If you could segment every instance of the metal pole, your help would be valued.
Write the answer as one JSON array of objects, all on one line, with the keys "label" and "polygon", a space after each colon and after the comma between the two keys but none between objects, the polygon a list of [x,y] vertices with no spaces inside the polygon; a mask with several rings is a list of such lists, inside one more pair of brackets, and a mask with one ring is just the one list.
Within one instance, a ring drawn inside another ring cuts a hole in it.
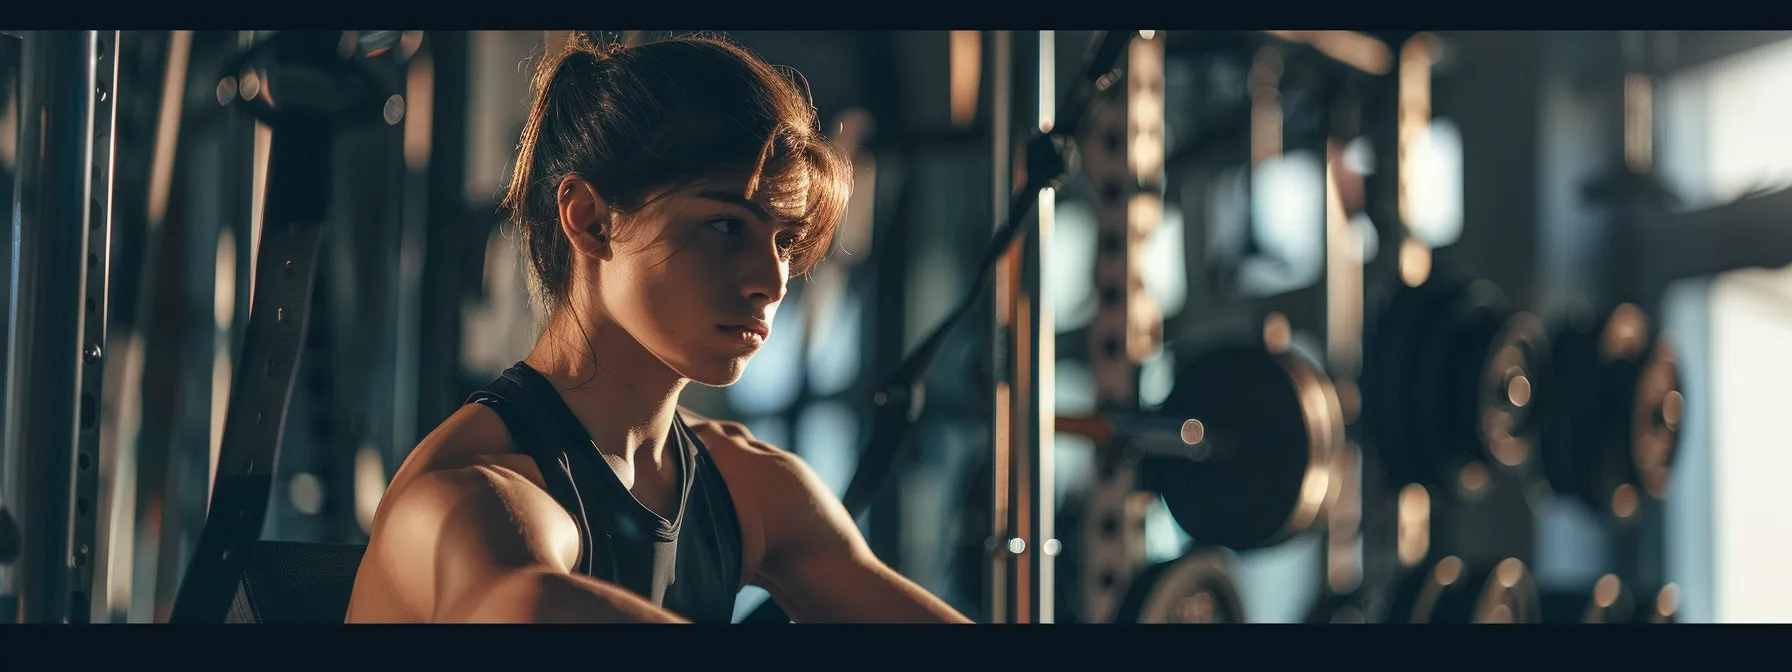
[{"label": "metal pole", "polygon": [[[994,476],[998,509],[995,513],[994,564],[999,573],[991,589],[1002,592],[993,621],[1017,623],[1051,622],[1054,618],[1053,571],[1059,544],[1054,535],[1055,492],[1053,473],[1055,331],[1051,330],[1052,311],[1044,287],[1055,194],[1049,187],[1039,193],[1037,235],[1019,239],[997,272],[997,336],[1006,344],[1003,370],[997,384],[997,449]],[[1053,31],[1040,31],[1038,41],[1038,130],[1050,131],[1055,117],[1055,55]],[[999,47],[1007,40],[998,36]]]},{"label": "metal pole", "polygon": [[[16,141],[19,136],[17,106],[20,89],[18,79],[22,57],[22,38],[10,33],[0,37],[0,90],[0,132],[8,136],[0,141],[11,147],[10,153],[0,156],[0,204],[4,204],[8,219],[8,241],[12,240],[10,223],[13,219]],[[16,562],[20,543],[18,525],[6,503],[12,493],[4,489],[11,483],[0,482],[0,568],[7,567]],[[0,569],[0,613],[0,623],[16,618],[16,595],[11,586],[11,575]],[[5,329],[0,327],[0,402],[7,398],[11,354],[11,341]],[[5,424],[0,425],[0,480],[8,473],[14,464],[10,457],[9,443],[3,437]],[[13,270],[11,254],[0,254],[0,277],[4,277],[9,297]],[[5,414],[0,410],[0,423],[4,421]]]},{"label": "metal pole", "polygon": [[[1008,477],[1010,401],[1008,347],[1011,303],[1009,273],[1010,258],[1004,258],[995,274],[993,347],[996,354],[992,374],[996,388],[992,413],[992,499],[986,610],[990,623],[1008,622],[1008,585],[1011,561],[1004,544],[1008,536]],[[1008,202],[1012,199],[1011,132],[1012,41],[1010,31],[994,31],[992,65],[992,164],[994,229],[999,231],[1008,219]]]},{"label": "metal pole", "polygon": [[7,569],[7,589],[18,597],[18,621],[25,623],[87,622],[92,561],[84,556],[93,545],[99,366],[101,353],[95,335],[103,339],[103,324],[88,326],[87,295],[103,304],[104,274],[90,284],[86,267],[102,268],[98,256],[89,258],[91,229],[103,251],[109,193],[111,114],[100,115],[106,137],[103,145],[95,142],[96,69],[115,68],[116,33],[46,31],[31,34],[26,41],[21,78],[19,169],[12,223],[12,271],[7,321],[10,337],[7,395],[4,403],[8,506],[21,528],[21,553],[16,565]]},{"label": "metal pole", "polygon": [[[1137,170],[1140,157],[1133,151],[1139,134],[1152,130],[1160,139],[1163,114],[1161,87],[1150,97],[1140,86],[1161,86],[1163,40],[1134,40],[1128,45],[1126,88],[1104,105],[1119,117],[1126,141],[1111,150],[1099,141],[1085,144],[1085,156],[1098,151],[1103,161],[1085,161],[1085,167],[1106,166],[1108,172],[1087,175],[1098,186],[1097,251],[1093,281],[1100,299],[1088,333],[1088,356],[1094,377],[1097,408],[1104,412],[1133,412],[1139,409],[1139,363],[1149,353],[1141,351],[1137,326],[1151,321],[1140,319],[1139,311],[1154,309],[1143,289],[1138,260],[1146,233],[1161,221],[1162,141],[1150,171]],[[1111,622],[1136,572],[1146,561],[1144,517],[1151,499],[1138,491],[1138,464],[1110,446],[1097,446],[1097,473],[1083,512],[1082,621]],[[1104,123],[1084,132],[1095,139],[1111,131]],[[1142,212],[1146,227],[1133,224]]]},{"label": "metal pole", "polygon": [[[1055,618],[1055,558],[1061,547],[1055,535],[1055,336],[1053,308],[1046,284],[1050,272],[1051,240],[1055,211],[1055,188],[1041,190],[1037,206],[1038,228],[1029,245],[1035,263],[1024,279],[1025,291],[1032,296],[1033,315],[1023,337],[1029,340],[1031,360],[1025,363],[1034,374],[1026,413],[1032,423],[1027,449],[1032,454],[1023,474],[1032,484],[1024,492],[1032,517],[1031,525],[1023,518],[1019,527],[1024,539],[1031,538],[1030,559],[1032,566],[1032,610],[1026,622],[1052,623]],[[1055,32],[1042,30],[1039,40],[1039,128],[1044,133],[1055,123],[1057,98]]]},{"label": "metal pole", "polygon": [[[79,422],[74,474],[75,508],[70,572],[77,592],[72,593],[69,621],[80,623],[95,622],[90,613],[95,596],[92,586],[101,559],[94,551],[99,548],[100,489],[99,466],[101,447],[100,412],[105,384],[104,369],[108,311],[113,171],[116,150],[115,129],[120,31],[97,32],[92,57],[94,83],[88,94],[91,107],[91,188],[86,221],[86,264],[82,266],[81,303],[84,311],[81,343],[82,363],[78,414]],[[84,602],[77,597],[84,594],[89,598]],[[101,622],[108,620],[102,608]]]}]

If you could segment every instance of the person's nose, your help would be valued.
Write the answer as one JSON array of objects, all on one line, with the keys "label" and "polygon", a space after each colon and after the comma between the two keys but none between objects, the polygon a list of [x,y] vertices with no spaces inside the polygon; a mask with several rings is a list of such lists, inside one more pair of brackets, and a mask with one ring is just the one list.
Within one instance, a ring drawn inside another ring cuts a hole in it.
[{"label": "person's nose", "polygon": [[788,279],[787,275],[788,263],[774,241],[769,241],[763,246],[755,246],[747,256],[741,286],[743,293],[756,308],[781,302],[786,295]]}]

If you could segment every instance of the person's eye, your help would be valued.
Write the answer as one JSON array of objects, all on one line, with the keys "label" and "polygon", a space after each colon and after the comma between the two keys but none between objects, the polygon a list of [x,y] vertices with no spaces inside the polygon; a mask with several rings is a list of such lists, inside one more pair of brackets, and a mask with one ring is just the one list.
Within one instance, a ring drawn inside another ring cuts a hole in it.
[{"label": "person's eye", "polygon": [[737,219],[729,218],[713,220],[708,223],[722,234],[729,235],[734,235],[740,232],[742,227],[744,227],[744,223]]},{"label": "person's eye", "polygon": [[789,252],[800,240],[800,236],[793,233],[791,234],[783,234],[777,237],[778,250],[785,252]]}]

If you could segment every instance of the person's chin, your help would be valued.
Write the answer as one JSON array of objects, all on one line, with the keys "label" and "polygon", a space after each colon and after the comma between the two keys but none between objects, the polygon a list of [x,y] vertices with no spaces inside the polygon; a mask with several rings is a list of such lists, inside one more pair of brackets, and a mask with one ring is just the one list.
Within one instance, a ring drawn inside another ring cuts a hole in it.
[{"label": "person's chin", "polygon": [[690,380],[710,387],[725,387],[733,385],[740,380],[752,355],[738,355],[695,367],[685,376]]}]

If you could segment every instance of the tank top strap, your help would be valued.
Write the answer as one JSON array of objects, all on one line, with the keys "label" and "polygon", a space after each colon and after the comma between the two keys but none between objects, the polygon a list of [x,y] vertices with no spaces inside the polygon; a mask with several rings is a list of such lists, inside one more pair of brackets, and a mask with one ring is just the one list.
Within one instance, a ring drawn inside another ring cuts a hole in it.
[{"label": "tank top strap", "polygon": [[698,498],[707,509],[713,547],[719,555],[718,561],[728,570],[725,574],[732,579],[729,588],[739,590],[741,582],[751,577],[741,577],[742,534],[737,511],[729,488],[706,445],[689,424],[682,412],[677,412],[675,424],[689,453],[688,463],[691,467],[692,479],[701,492]]},{"label": "tank top strap", "polygon": [[465,403],[478,403],[494,411],[505,424],[517,449],[530,457],[541,471],[547,491],[572,517],[578,530],[580,546],[576,569],[579,573],[591,575],[594,564],[594,547],[592,533],[583,498],[577,486],[569,456],[566,451],[554,447],[565,445],[563,437],[544,435],[543,429],[556,426],[542,417],[540,400],[519,380],[514,368],[469,396]]}]

